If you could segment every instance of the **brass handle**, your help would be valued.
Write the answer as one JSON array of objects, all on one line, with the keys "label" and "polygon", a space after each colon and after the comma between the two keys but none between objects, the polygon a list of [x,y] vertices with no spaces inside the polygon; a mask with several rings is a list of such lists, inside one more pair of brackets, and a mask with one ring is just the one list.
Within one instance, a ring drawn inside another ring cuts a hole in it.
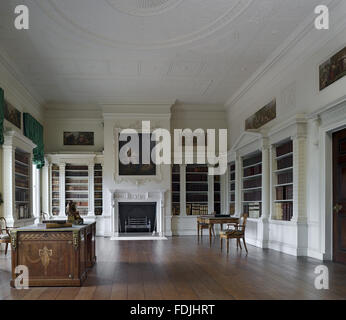
[{"label": "brass handle", "polygon": [[337,214],[342,210],[343,206],[339,204],[336,204],[333,209],[334,209],[335,213],[337,213]]}]

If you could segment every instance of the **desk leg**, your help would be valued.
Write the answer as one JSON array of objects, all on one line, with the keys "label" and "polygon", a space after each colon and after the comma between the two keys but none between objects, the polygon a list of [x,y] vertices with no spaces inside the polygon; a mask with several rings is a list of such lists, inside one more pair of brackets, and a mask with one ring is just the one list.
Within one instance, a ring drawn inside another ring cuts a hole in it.
[{"label": "desk leg", "polygon": [[200,224],[201,223],[197,222],[197,235],[199,241],[200,231]]},{"label": "desk leg", "polygon": [[212,224],[209,224],[209,234],[210,246],[211,248],[212,240],[212,226],[213,228]]}]

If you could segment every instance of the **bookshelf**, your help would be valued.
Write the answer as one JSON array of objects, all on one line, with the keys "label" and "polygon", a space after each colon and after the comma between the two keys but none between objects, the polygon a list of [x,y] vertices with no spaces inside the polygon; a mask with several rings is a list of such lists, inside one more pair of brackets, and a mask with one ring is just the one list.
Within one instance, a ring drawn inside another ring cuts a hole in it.
[{"label": "bookshelf", "polygon": [[172,215],[177,216],[181,215],[180,214],[180,182],[181,184],[180,177],[180,166],[178,165],[173,165],[172,168]]},{"label": "bookshelf", "polygon": [[70,199],[76,203],[80,215],[87,215],[89,210],[89,177],[88,166],[84,165],[66,164],[65,173],[65,200],[66,204]]},{"label": "bookshelf", "polygon": [[51,185],[52,191],[52,201],[51,205],[52,209],[52,215],[59,215],[60,213],[60,169],[58,165],[56,164],[52,164],[51,169],[51,176],[52,181]]},{"label": "bookshelf", "polygon": [[235,177],[235,162],[233,162],[229,164],[229,205],[230,203],[229,207],[230,215],[234,215],[235,213],[235,186],[236,182]]},{"label": "bookshelf", "polygon": [[243,213],[249,214],[249,218],[258,219],[262,214],[262,152],[257,152],[250,155],[244,157],[242,161],[243,170],[242,179],[242,203]]},{"label": "bookshelf", "polygon": [[220,180],[220,176],[215,175],[214,178],[214,212],[217,214],[221,214],[221,199],[220,194],[221,196]]},{"label": "bookshelf", "polygon": [[103,211],[103,169],[101,164],[95,164],[94,167],[94,214],[99,216],[102,215]]},{"label": "bookshelf", "polygon": [[186,168],[186,215],[204,215],[208,214],[208,166],[202,165],[187,165]]},{"label": "bookshelf", "polygon": [[293,144],[292,140],[291,140],[275,145],[275,151],[273,165],[273,171],[274,194],[275,198],[274,203],[274,208],[272,216],[272,220],[291,221],[293,214]]},{"label": "bookshelf", "polygon": [[30,166],[30,154],[20,150],[21,149],[16,148],[15,153],[15,171],[14,169],[15,177],[15,213],[18,220],[27,219],[31,218],[31,187],[30,183],[31,179],[30,174],[31,173]]}]

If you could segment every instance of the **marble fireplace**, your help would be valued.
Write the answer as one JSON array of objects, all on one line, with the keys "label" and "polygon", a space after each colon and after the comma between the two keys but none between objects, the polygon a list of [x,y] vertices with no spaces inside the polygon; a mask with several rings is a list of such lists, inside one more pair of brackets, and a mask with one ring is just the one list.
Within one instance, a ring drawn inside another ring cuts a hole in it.
[{"label": "marble fireplace", "polygon": [[[156,231],[149,235],[143,235],[143,240],[152,238],[155,239],[167,239],[163,236],[165,235],[164,225],[165,227],[165,220],[164,216],[165,210],[165,191],[151,191],[145,192],[141,191],[121,190],[111,190],[112,203],[111,226],[111,240],[120,240],[124,239],[123,235],[120,230],[119,204],[123,203],[136,204],[152,204],[156,204],[156,225],[155,227]],[[138,239],[142,238],[139,235]]]}]

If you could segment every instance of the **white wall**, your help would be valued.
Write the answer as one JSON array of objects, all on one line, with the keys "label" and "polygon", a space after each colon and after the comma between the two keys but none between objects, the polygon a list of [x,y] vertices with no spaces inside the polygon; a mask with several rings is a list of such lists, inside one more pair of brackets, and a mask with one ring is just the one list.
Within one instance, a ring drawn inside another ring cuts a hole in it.
[{"label": "white wall", "polygon": [[[102,114],[101,109],[97,106],[63,105],[46,105],[45,112],[45,128],[44,132],[45,144],[45,153],[64,152],[102,152],[104,147],[104,132]],[[63,141],[63,132],[71,132],[69,131],[94,132],[94,146],[64,146]]]},{"label": "white wall", "polygon": [[[275,97],[277,101],[277,119],[264,127],[269,129],[281,123],[291,116],[302,113],[307,115],[343,100],[346,96],[346,76],[322,91],[319,91],[319,65],[341,49],[346,46],[346,25],[344,17],[346,10],[346,4],[343,0],[338,7],[331,10],[331,29],[327,31],[318,31],[313,29],[313,20],[293,38],[273,54],[266,67],[264,67],[228,101],[228,119],[229,133],[231,148],[244,130],[244,123],[247,118],[269,102]],[[308,123],[307,150],[307,212],[308,234],[308,255],[318,258],[322,258],[326,251],[322,233],[324,221],[321,216],[321,209],[319,200],[323,186],[319,185],[323,174],[321,170],[319,132],[314,123],[311,119]],[[272,236],[277,239],[281,237],[283,243],[289,243],[291,239],[286,239],[282,231],[278,233],[278,227],[271,226]],[[346,119],[346,110],[341,115]],[[331,210],[327,214],[331,214]]]}]

